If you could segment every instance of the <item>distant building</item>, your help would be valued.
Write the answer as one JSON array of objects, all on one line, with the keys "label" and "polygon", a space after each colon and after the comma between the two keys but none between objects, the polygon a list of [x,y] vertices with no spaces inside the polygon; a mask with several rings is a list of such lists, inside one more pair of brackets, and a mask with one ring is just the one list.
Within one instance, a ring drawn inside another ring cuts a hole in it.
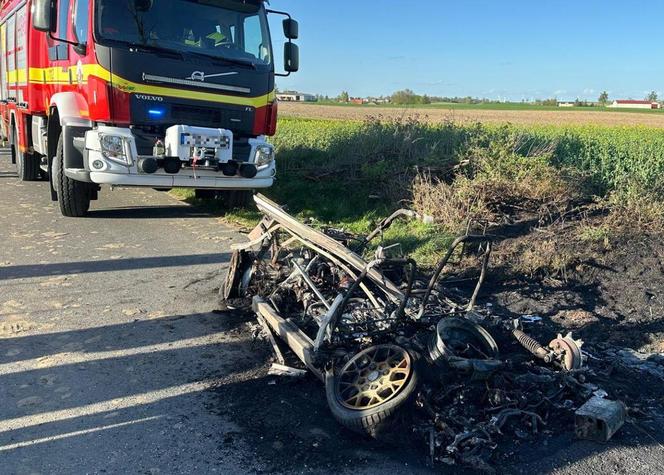
[{"label": "distant building", "polygon": [[353,97],[351,98],[350,99],[350,103],[360,105],[365,103],[368,102],[368,101],[362,98],[357,97]]},{"label": "distant building", "polygon": [[558,105],[558,107],[575,107],[576,104],[573,102],[559,102]]},{"label": "distant building", "polygon": [[610,107],[615,108],[627,108],[650,109],[660,109],[660,105],[659,103],[646,100],[615,100]]},{"label": "distant building", "polygon": [[301,93],[293,91],[285,91],[276,94],[278,101],[291,102],[317,102],[317,97],[311,94]]},{"label": "distant building", "polygon": [[386,104],[390,102],[390,98],[378,97],[369,97],[364,100],[364,103],[373,104]]}]

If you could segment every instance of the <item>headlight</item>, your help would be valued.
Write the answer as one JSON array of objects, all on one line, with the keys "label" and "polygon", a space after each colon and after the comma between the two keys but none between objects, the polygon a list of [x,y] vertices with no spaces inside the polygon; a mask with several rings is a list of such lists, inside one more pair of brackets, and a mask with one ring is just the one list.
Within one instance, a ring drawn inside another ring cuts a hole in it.
[{"label": "headlight", "polygon": [[275,158],[275,153],[274,148],[270,145],[259,145],[256,149],[255,164],[259,167],[270,164]]},{"label": "headlight", "polygon": [[131,159],[127,152],[127,146],[126,141],[123,137],[111,135],[106,135],[100,134],[100,139],[101,150],[105,158],[127,166],[131,166]]}]

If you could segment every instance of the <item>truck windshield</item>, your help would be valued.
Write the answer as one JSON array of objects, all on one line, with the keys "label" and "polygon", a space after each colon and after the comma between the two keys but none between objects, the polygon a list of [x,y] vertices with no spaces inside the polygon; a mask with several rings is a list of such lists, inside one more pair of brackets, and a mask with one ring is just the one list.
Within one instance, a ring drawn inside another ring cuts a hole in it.
[{"label": "truck windshield", "polygon": [[141,45],[185,52],[201,53],[205,55],[257,65],[270,65],[272,61],[272,52],[266,16],[262,1],[222,0],[98,0],[96,12],[96,32],[98,39],[109,40],[134,45]]}]

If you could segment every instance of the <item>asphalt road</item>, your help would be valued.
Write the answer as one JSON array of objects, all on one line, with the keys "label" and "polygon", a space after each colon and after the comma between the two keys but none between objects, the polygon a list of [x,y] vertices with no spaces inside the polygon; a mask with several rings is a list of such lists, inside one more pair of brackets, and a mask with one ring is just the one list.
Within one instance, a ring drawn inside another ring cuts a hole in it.
[{"label": "asphalt road", "polygon": [[[217,296],[229,258],[230,243],[246,239],[219,219],[153,190],[104,188],[87,218],[64,218],[50,198],[47,182],[20,183],[6,151],[0,149],[0,398],[0,475],[27,474],[140,473],[144,474],[255,473],[278,470],[283,473],[328,471],[304,462],[289,466],[287,448],[250,427],[265,401],[288,407],[288,401],[271,395],[272,388],[296,393],[265,380],[269,346],[254,341],[251,322],[214,312],[218,307]],[[299,443],[311,446],[334,430],[340,430],[327,411],[319,384],[309,380],[306,386],[320,393],[318,409],[331,429],[323,432],[316,420],[303,431],[295,414],[292,425],[304,434]],[[410,466],[398,457],[385,463],[383,455],[357,449],[362,462],[349,462],[353,469],[334,472],[372,473],[383,465],[398,473],[411,473]],[[262,391],[262,403],[251,403],[254,391]],[[231,410],[237,397],[245,401],[241,409]],[[265,446],[270,453],[258,453],[257,446]]]},{"label": "asphalt road", "polygon": [[[0,398],[0,474],[65,473],[252,473],[276,470],[274,465],[267,465],[255,448],[271,438],[270,433],[249,436],[249,427],[241,427],[228,409],[225,394],[239,394],[244,387],[270,392],[266,382],[256,382],[256,374],[265,367],[265,352],[256,351],[247,323],[213,312],[217,307],[216,295],[229,255],[230,243],[244,238],[215,218],[153,190],[103,190],[88,219],[64,219],[48,195],[47,183],[20,183],[4,150],[0,154]],[[662,473],[664,469],[664,441],[629,430],[611,446],[577,443],[551,453],[545,449],[509,468],[509,472],[548,473]],[[343,467],[335,467],[336,457],[320,465],[289,465],[288,440],[266,444],[272,458],[283,456],[280,472],[361,473],[424,473],[430,470],[383,448],[375,451],[352,439]],[[331,433],[336,427],[323,406],[319,404],[329,438],[343,440],[350,435],[339,429],[339,436]],[[299,392],[298,384],[279,388],[281,406],[288,403],[288,394]],[[316,416],[312,426],[299,426],[300,433],[323,434]],[[249,391],[238,396],[249,401],[253,394]],[[297,426],[298,412],[293,413],[293,424]],[[263,407],[249,409],[259,415]]]},{"label": "asphalt road", "polygon": [[240,442],[232,452],[222,450],[219,440],[237,427],[208,410],[212,391],[257,365],[250,344],[220,316],[210,312],[216,308],[215,296],[228,255],[229,244],[240,236],[217,220],[154,190],[104,190],[88,219],[64,219],[49,198],[47,183],[20,183],[4,149],[0,157],[0,416],[0,473],[144,473],[243,472],[251,469]]}]

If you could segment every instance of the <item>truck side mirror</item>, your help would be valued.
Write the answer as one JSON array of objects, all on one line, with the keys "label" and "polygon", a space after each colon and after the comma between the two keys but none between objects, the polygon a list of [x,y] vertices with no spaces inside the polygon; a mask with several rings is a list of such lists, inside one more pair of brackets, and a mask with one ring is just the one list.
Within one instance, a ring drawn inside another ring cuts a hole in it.
[{"label": "truck side mirror", "polygon": [[299,25],[297,21],[290,18],[283,20],[283,28],[285,37],[290,40],[298,39],[299,35]]},{"label": "truck side mirror", "polygon": [[32,19],[34,28],[39,31],[48,32],[54,32],[57,24],[56,20],[57,0],[33,0],[32,5]]},{"label": "truck side mirror", "polygon": [[292,19],[289,14],[285,12],[267,9],[266,12],[268,13],[280,15],[288,17],[283,22],[283,26],[284,34],[288,41],[285,43],[284,50],[284,65],[285,73],[275,73],[276,76],[285,77],[289,76],[290,74],[299,70],[299,47],[291,41],[299,38],[299,25],[297,21]]},{"label": "truck side mirror", "polygon": [[284,47],[284,57],[285,71],[289,73],[293,72],[297,72],[299,69],[299,47],[295,43],[287,42]]}]

